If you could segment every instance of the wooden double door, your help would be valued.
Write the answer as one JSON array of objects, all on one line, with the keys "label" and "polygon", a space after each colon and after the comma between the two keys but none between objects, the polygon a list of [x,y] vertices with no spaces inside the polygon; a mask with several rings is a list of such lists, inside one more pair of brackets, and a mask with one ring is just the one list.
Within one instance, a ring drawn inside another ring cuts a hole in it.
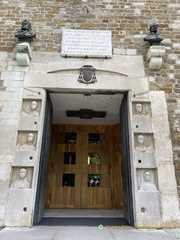
[{"label": "wooden double door", "polygon": [[46,192],[46,208],[92,208],[123,209],[122,191],[121,168],[120,170],[121,163],[120,140],[120,129],[119,125],[64,125],[54,124],[52,127],[51,151],[48,169],[48,182]]}]

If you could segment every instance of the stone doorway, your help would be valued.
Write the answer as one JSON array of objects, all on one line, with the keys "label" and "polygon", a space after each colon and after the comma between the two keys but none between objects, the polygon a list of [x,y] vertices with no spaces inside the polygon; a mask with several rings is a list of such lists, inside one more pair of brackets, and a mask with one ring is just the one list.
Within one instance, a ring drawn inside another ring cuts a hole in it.
[{"label": "stone doorway", "polygon": [[[24,85],[22,101],[22,108],[24,104],[28,106],[30,101],[34,101],[38,102],[40,107],[37,121],[26,121],[29,117],[23,117],[19,111],[19,123],[16,136],[14,142],[14,158],[11,167],[11,173],[10,185],[17,177],[17,169],[22,167],[27,169],[30,176],[29,180],[31,183],[30,188],[21,190],[13,189],[8,189],[8,196],[5,213],[5,226],[32,226],[35,217],[37,213],[38,206],[44,206],[40,201],[46,198],[42,195],[40,199],[37,194],[41,191],[36,187],[45,179],[41,177],[42,166],[41,163],[41,153],[44,140],[43,126],[45,126],[45,119],[49,119],[50,127],[51,125],[50,114],[45,114],[45,110],[47,105],[47,91],[53,93],[76,93],[80,94],[99,93],[109,93],[128,92],[127,101],[127,116],[124,122],[128,122],[129,130],[127,131],[129,138],[129,142],[132,185],[132,195],[134,224],[137,226],[177,226],[179,223],[179,206],[173,161],[171,141],[169,137],[169,127],[165,93],[161,91],[150,91],[148,80],[145,76],[142,56],[114,54],[112,59],[97,59],[63,58],[57,53],[39,53],[34,53],[30,68],[24,79]],[[79,69],[85,65],[92,65],[96,70],[97,83],[93,84],[89,84],[79,83],[78,78],[80,73]],[[17,147],[20,139],[33,131],[37,140],[34,143],[35,149],[31,152],[27,151],[23,152]],[[144,177],[145,170],[150,175],[157,190],[154,194],[153,192],[141,187],[142,183],[147,181]],[[138,153],[138,141],[139,135],[143,135],[145,142],[145,147],[152,150],[150,154],[148,152]],[[143,108],[142,115],[138,117],[140,124],[137,123],[135,115],[136,111],[135,106],[140,103]],[[148,113],[149,119],[148,124],[145,123],[146,113]],[[40,218],[42,218],[44,211],[42,207]],[[148,201],[153,196],[154,201]],[[15,198],[17,204],[13,203]]]},{"label": "stone doorway", "polygon": [[[65,188],[61,186],[58,191],[58,182],[62,186],[64,182],[63,175],[57,179],[55,171],[51,173],[50,180],[48,180],[48,184],[50,185],[54,184],[54,188],[47,189],[46,200],[46,208],[92,208],[123,209],[123,198],[121,172],[120,134],[119,121],[119,112],[122,99],[124,95],[123,93],[108,94],[107,93],[103,94],[92,94],[93,102],[98,100],[101,104],[95,103],[97,104],[88,103],[92,106],[95,106],[95,110],[102,110],[106,110],[108,117],[107,119],[82,119],[83,124],[60,125],[54,124],[53,127],[60,135],[64,133],[61,132],[67,132],[71,133],[71,127],[74,133],[78,130],[80,142],[83,143],[84,141],[80,136],[85,137],[84,136],[88,137],[89,131],[100,135],[103,140],[101,144],[103,146],[98,146],[101,150],[100,155],[104,156],[104,163],[98,170],[98,166],[95,166],[94,174],[102,177],[101,182],[102,187],[94,188],[89,188],[88,184],[84,183],[83,182],[87,180],[87,176],[83,176],[86,178],[82,178],[82,186],[79,190],[82,194],[71,195],[74,193],[67,193],[72,188]],[[70,121],[70,123],[81,123],[81,119],[74,118],[64,120],[65,116],[60,116],[61,121]],[[65,166],[66,170],[65,172],[72,175],[72,164],[68,170],[69,166]],[[62,144],[62,147],[68,148],[66,155],[71,150],[69,145]],[[58,115],[55,108],[54,118],[53,121],[57,121]],[[61,109],[60,104],[54,103],[54,107],[59,106],[59,112],[64,112]],[[92,169],[84,174],[93,175]],[[73,99],[74,95],[69,94],[68,98]],[[56,147],[60,148],[61,138]],[[52,100],[54,96],[57,101],[57,96],[50,95]],[[55,157],[58,153],[50,153]],[[57,130],[59,127],[63,129],[63,131]],[[109,158],[106,154],[111,152]],[[97,123],[103,123],[103,125],[97,125]],[[56,163],[50,162],[51,166]],[[72,204],[72,203],[76,199],[76,203]],[[59,168],[56,164],[55,169]],[[80,196],[84,196],[83,198],[79,199]],[[60,95],[64,97],[64,94],[58,94]],[[73,110],[73,106],[71,106],[71,110]],[[82,199],[86,196],[86,200]],[[87,155],[89,151],[92,153],[89,148]],[[64,149],[62,154],[65,154]],[[91,120],[93,122],[90,126]],[[129,206],[125,205],[127,209]],[[107,107],[107,103],[110,105]],[[81,154],[80,150],[78,154]],[[64,158],[64,155],[60,157]],[[119,174],[119,180],[117,179]],[[65,202],[63,204],[63,198]],[[67,106],[68,99],[66,103]],[[81,106],[79,102],[77,103]],[[94,166],[89,166],[93,168]],[[90,148],[92,148],[91,144]],[[82,155],[84,155],[83,151]],[[116,162],[116,164],[112,162]],[[60,188],[61,192],[59,192]],[[66,192],[62,192],[66,190]]]}]

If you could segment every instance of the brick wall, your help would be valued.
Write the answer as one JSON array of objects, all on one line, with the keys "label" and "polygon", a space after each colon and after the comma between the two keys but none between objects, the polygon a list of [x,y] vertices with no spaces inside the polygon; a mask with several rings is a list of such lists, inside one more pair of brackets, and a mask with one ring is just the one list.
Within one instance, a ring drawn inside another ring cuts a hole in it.
[{"label": "brick wall", "polygon": [[[179,0],[111,0],[45,0],[0,0],[0,51],[12,52],[13,44],[16,40],[13,34],[21,28],[21,23],[25,18],[32,22],[32,31],[36,33],[37,37],[31,44],[33,51],[60,52],[61,33],[63,28],[80,29],[111,30],[113,35],[113,47],[123,49],[137,49],[137,53],[143,55],[145,64],[146,74],[149,78],[150,86],[150,90],[162,90],[166,92],[169,118],[174,155],[174,160],[178,185],[180,186],[180,94],[180,5]],[[165,61],[160,71],[149,71],[145,56],[149,47],[148,43],[142,40],[149,32],[149,25],[155,22],[159,25],[159,33],[166,38],[161,45],[166,46],[166,54]],[[3,78],[0,82],[0,90],[5,90],[3,87]]]}]

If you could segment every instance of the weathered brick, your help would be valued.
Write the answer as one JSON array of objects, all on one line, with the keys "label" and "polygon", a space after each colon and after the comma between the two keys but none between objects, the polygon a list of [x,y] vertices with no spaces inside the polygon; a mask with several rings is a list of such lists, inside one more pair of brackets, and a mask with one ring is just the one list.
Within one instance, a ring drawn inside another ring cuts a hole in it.
[{"label": "weathered brick", "polygon": [[174,91],[176,93],[180,93],[180,89],[179,88],[175,88]]},{"label": "weathered brick", "polygon": [[90,27],[95,27],[95,23],[82,23],[81,26],[83,27],[92,28]]}]

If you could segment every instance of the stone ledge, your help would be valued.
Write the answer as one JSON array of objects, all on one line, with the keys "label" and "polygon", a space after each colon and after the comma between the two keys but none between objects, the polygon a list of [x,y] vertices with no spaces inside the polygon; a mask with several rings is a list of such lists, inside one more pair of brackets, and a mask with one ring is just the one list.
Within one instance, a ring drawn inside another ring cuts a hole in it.
[{"label": "stone ledge", "polygon": [[161,67],[163,62],[163,58],[165,55],[165,47],[163,46],[151,46],[148,51],[147,56],[147,60],[149,63],[149,68],[153,70],[159,70]]},{"label": "stone ledge", "polygon": [[29,43],[23,42],[24,43],[20,43],[15,46],[14,50],[16,53],[16,59],[19,66],[29,66],[30,62],[30,60],[32,57],[32,53]]},{"label": "stone ledge", "polygon": [[124,49],[114,48],[113,50],[113,54],[116,55],[137,55],[137,49]]}]

